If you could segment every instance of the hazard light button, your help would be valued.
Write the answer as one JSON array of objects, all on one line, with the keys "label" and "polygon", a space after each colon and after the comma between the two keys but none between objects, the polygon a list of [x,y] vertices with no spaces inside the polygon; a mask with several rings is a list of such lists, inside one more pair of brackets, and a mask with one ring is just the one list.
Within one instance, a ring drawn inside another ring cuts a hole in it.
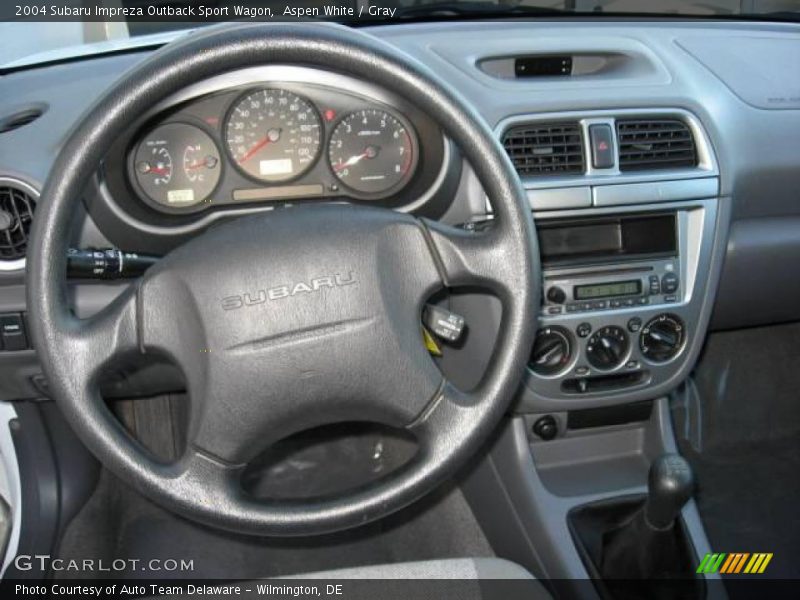
[{"label": "hazard light button", "polygon": [[595,124],[589,126],[589,133],[592,156],[592,164],[594,168],[603,169],[614,167],[615,161],[611,126],[607,124]]}]

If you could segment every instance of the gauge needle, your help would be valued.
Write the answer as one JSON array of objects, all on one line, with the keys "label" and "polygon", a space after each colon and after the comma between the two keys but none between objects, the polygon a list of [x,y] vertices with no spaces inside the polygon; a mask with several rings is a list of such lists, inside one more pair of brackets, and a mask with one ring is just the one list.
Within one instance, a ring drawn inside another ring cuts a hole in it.
[{"label": "gauge needle", "polygon": [[166,175],[170,172],[167,168],[163,167],[150,167],[149,171],[147,172],[155,173],[161,175]]},{"label": "gauge needle", "polygon": [[264,137],[254,144],[238,161],[240,164],[244,163],[269,143],[277,141],[280,137],[281,129],[270,129]]},{"label": "gauge needle", "polygon": [[203,159],[195,162],[185,167],[187,171],[188,170],[193,170],[208,166],[207,165],[207,159]]},{"label": "gauge needle", "polygon": [[339,171],[345,168],[352,166],[356,164],[365,158],[373,158],[377,156],[378,150],[375,146],[368,146],[361,154],[352,156],[344,163],[339,163],[333,167],[335,171]]}]

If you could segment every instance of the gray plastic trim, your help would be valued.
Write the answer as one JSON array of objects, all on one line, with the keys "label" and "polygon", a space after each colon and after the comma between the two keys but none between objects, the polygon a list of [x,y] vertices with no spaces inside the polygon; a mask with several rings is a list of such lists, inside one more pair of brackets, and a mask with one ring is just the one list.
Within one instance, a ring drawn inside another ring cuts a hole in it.
[{"label": "gray plastic trim", "polygon": [[582,187],[543,189],[534,189],[526,190],[531,208],[535,211],[540,210],[544,211],[551,210],[577,208],[589,208],[592,204],[591,188],[587,186]]},{"label": "gray plastic trim", "polygon": [[21,483],[18,463],[15,449],[10,430],[10,422],[18,417],[12,404],[5,402],[0,402],[0,466],[1,490],[11,510],[12,530],[8,542],[0,571],[1,580],[8,566],[16,555],[19,544],[21,525],[22,502],[21,497]]},{"label": "gray plastic trim", "polygon": [[719,181],[717,177],[710,177],[698,179],[642,183],[624,184],[609,186],[599,186],[592,188],[593,205],[598,207],[693,199],[717,196],[719,189]]},{"label": "gray plastic trim", "polygon": [[[515,561],[531,569],[538,578],[581,580],[589,577],[572,540],[567,523],[567,514],[574,508],[588,503],[626,495],[646,493],[647,464],[654,458],[666,452],[677,452],[667,397],[656,399],[650,420],[639,424],[587,430],[568,434],[572,439],[567,452],[558,458],[558,450],[549,450],[551,473],[542,478],[537,451],[555,442],[533,441],[527,426],[529,419],[515,418],[508,422],[485,458],[472,473],[463,487],[467,498],[498,554]],[[588,473],[598,459],[593,453],[599,435],[606,438],[606,447],[602,458],[609,468],[634,469],[615,486],[601,480],[607,469],[597,471],[581,483],[581,490],[569,495],[557,495],[548,487],[547,480],[558,475],[551,470],[581,468]],[[691,500],[681,511],[694,548],[699,557],[711,551],[696,504]],[[597,593],[582,585],[577,585],[569,597],[597,600]],[[723,600],[726,596],[721,586],[709,586],[709,600]],[[718,579],[719,575],[706,575],[706,579]]]},{"label": "gray plastic trim", "polygon": [[[542,377],[529,370],[518,395],[517,411],[524,413],[587,408],[649,399],[668,392],[675,387],[688,375],[696,360],[704,341],[727,243],[730,203],[728,198],[707,198],[689,201],[540,212],[534,215],[541,222],[550,218],[603,216],[630,213],[677,211],[680,261],[663,259],[635,263],[627,262],[595,266],[590,270],[599,272],[616,267],[651,265],[671,262],[680,275],[681,283],[678,302],[593,311],[540,316],[539,326],[559,325],[573,333],[574,344],[583,359],[586,340],[578,338],[574,333],[578,324],[588,322],[594,331],[606,325],[617,325],[626,330],[629,318],[640,317],[644,323],[661,313],[677,314],[687,326],[687,339],[680,353],[668,362],[657,364],[648,363],[640,353],[637,334],[630,334],[630,356],[617,368],[601,374],[626,372],[625,363],[630,359],[639,360],[640,370],[649,371],[650,377],[636,386],[594,393],[568,394],[561,391],[561,380],[575,376],[576,367],[587,364],[585,360],[571,360],[567,368],[555,377]],[[567,277],[574,271],[586,271],[585,267],[545,269],[544,278]],[[598,375],[602,373],[590,367],[590,375]],[[500,315],[491,315],[498,320]]]},{"label": "gray plastic trim", "polygon": [[[39,198],[39,191],[31,185],[19,178],[7,176],[0,176],[0,185],[7,185],[11,187],[15,187],[20,190],[33,196],[37,202]],[[25,266],[25,257],[14,261],[0,260],[0,272],[22,271]]]}]

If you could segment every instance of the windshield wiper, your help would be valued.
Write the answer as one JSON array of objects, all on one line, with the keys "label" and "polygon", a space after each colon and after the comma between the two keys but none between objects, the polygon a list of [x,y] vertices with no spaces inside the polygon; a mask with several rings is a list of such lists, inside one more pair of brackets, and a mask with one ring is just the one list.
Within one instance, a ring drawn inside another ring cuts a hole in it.
[{"label": "windshield wiper", "polygon": [[436,2],[428,4],[397,9],[396,18],[407,19],[420,19],[456,17],[481,18],[493,18],[513,16],[562,16],[566,14],[573,14],[572,11],[559,9],[534,6],[511,6],[498,4],[490,1],[484,2],[472,2],[468,3],[454,1],[450,2]]}]

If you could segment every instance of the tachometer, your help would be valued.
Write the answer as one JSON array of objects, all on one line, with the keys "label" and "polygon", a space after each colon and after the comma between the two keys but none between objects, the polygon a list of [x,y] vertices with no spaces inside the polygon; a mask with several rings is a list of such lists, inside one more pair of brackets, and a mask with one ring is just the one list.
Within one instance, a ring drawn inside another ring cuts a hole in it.
[{"label": "tachometer", "polygon": [[386,111],[378,109],[365,109],[350,114],[343,118],[333,131],[328,150],[328,155],[331,168],[338,179],[348,187],[358,192],[369,194],[385,193],[397,187],[410,178],[416,165],[415,143],[411,129],[398,118]]},{"label": "tachometer", "polygon": [[318,155],[321,144],[321,120],[316,110],[308,101],[289,91],[280,89],[265,89],[248,93],[234,104],[228,116],[225,126],[225,136],[229,152],[237,167],[252,178],[267,182],[280,182],[296,178],[311,167]]}]

